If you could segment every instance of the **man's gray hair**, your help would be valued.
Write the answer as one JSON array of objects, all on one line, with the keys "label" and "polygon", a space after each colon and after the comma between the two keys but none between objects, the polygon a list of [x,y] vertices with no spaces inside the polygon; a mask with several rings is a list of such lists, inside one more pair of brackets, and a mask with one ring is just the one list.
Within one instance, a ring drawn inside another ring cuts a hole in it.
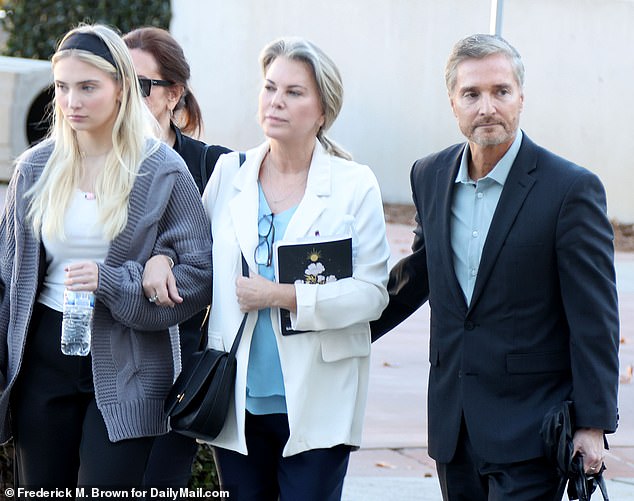
[{"label": "man's gray hair", "polygon": [[523,63],[519,52],[503,38],[497,35],[479,34],[474,34],[459,41],[455,44],[448,59],[445,70],[445,79],[448,92],[452,93],[456,84],[457,72],[457,68],[460,63],[468,59],[481,59],[491,55],[502,54],[508,57],[512,65],[516,80],[521,88],[523,88],[525,72]]}]

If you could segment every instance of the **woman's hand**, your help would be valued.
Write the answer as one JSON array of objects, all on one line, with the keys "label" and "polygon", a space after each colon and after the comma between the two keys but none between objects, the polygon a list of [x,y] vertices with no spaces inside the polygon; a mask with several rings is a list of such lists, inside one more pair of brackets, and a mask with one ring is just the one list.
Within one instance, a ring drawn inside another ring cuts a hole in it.
[{"label": "woman's hand", "polygon": [[63,285],[68,289],[74,291],[82,291],[95,292],[98,286],[98,265],[92,261],[85,262],[79,262],[70,264],[65,268],[66,278]]},{"label": "woman's hand", "polygon": [[172,269],[172,260],[168,257],[164,255],[155,255],[146,262],[143,273],[142,283],[144,295],[156,305],[173,307],[178,303],[182,303],[183,298],[179,295]]},{"label": "woman's hand", "polygon": [[291,284],[280,284],[271,281],[257,274],[251,274],[248,278],[243,276],[238,277],[236,281],[236,296],[242,312],[246,312],[259,310],[271,307],[277,307],[286,309],[293,312],[297,310],[296,302],[295,287]]}]

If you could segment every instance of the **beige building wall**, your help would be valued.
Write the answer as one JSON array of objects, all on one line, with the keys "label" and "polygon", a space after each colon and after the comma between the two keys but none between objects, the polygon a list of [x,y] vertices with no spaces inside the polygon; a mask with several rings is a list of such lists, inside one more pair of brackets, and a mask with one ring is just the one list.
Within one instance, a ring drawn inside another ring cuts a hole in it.
[{"label": "beige building wall", "polygon": [[[454,41],[468,34],[489,31],[491,0],[271,0],[172,0],[174,14],[171,30],[182,45],[193,69],[192,86],[202,108],[206,126],[204,140],[244,150],[263,140],[257,121],[257,97],[261,81],[257,54],[266,43],[280,35],[300,35],[310,38],[332,56],[342,72],[346,94],[341,114],[330,135],[376,172],[386,202],[405,203],[411,202],[408,173],[414,160],[462,139],[449,108],[443,77],[444,63]],[[629,49],[634,46],[634,0],[504,0],[502,33],[522,54],[527,71],[522,129],[538,143],[598,173],[607,188],[609,216],[623,223],[634,223],[634,151],[633,130],[634,94],[630,89],[634,76],[634,57]],[[10,176],[12,159],[26,147],[25,118],[32,101],[50,82],[50,63],[0,57],[0,179]]]},{"label": "beige building wall", "polygon": [[[342,72],[346,94],[342,113],[330,132],[332,137],[352,152],[356,160],[370,165],[378,177],[386,202],[410,202],[409,170],[414,160],[462,139],[449,107],[443,77],[444,62],[454,42],[467,34],[489,31],[491,0],[320,0],[172,0],[174,14],[171,29],[184,48],[193,70],[192,87],[201,104],[206,124],[205,140],[243,150],[263,140],[256,118],[257,100],[261,77],[258,65],[258,52],[267,42],[281,35],[302,35],[314,41],[334,59]],[[504,0],[502,34],[522,53],[526,68],[525,108],[521,124],[526,133],[540,144],[598,173],[607,187],[610,216],[623,223],[634,222],[634,148],[632,120],[634,100],[631,84],[634,79],[634,2],[630,0]]]}]

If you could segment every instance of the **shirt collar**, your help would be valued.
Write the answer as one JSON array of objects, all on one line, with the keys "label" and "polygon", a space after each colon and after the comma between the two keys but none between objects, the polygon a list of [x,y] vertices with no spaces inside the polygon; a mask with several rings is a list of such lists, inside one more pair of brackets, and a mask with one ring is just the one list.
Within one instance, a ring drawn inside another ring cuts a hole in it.
[{"label": "shirt collar", "polygon": [[[505,154],[488,174],[483,179],[490,179],[503,186],[517,155],[521,145],[523,133],[519,128],[515,139]],[[474,181],[469,177],[468,170],[468,160],[470,153],[468,141],[464,148],[459,169],[454,183],[474,184]]]}]

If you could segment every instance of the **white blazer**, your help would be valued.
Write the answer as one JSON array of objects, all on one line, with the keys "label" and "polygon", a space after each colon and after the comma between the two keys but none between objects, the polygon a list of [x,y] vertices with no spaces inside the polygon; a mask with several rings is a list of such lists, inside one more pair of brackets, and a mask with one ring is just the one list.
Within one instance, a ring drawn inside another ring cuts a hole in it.
[{"label": "white blazer", "polygon": [[[283,240],[293,240],[308,236],[338,234],[352,218],[357,237],[357,254],[353,264],[353,277],[319,285],[296,284],[297,313],[292,316],[293,328],[311,332],[282,337],[279,328],[279,309],[271,308],[272,323],[277,341],[284,381],[290,435],[282,455],[288,456],[316,448],[327,448],[340,444],[360,446],[369,374],[370,338],[369,321],[378,318],[388,302],[387,289],[389,248],[387,240],[381,196],[376,178],[369,167],[328,154],[316,139],[304,196],[288,224]],[[211,222],[213,274],[213,294],[208,333],[209,347],[229,350],[243,316],[236,299],[235,282],[241,274],[241,251],[253,272],[258,270],[254,260],[254,251],[258,243],[258,175],[261,163],[269,147],[268,142],[246,152],[245,163],[240,168],[237,152],[221,155],[203,195],[203,201]],[[230,408],[224,428],[211,444],[247,454],[245,435],[246,382],[249,350],[258,312],[250,312],[237,355],[238,365],[235,389],[235,404]]]}]

